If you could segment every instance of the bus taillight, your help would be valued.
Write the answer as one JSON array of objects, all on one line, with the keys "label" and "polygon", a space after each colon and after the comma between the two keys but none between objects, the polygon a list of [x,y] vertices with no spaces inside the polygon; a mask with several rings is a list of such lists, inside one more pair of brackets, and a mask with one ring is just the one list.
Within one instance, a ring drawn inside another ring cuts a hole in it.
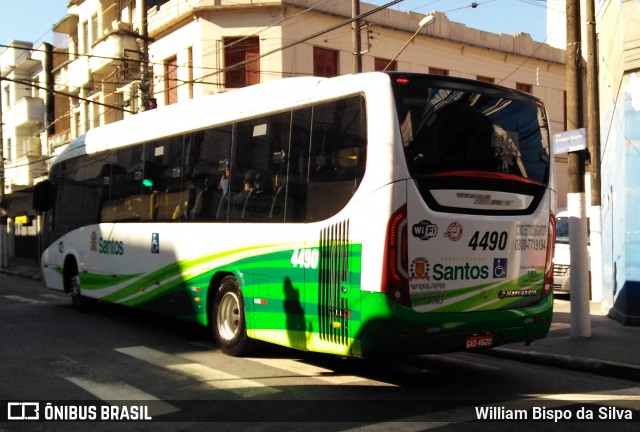
[{"label": "bus taillight", "polygon": [[542,293],[542,299],[552,292],[553,288],[554,268],[553,262],[555,245],[556,229],[556,220],[555,215],[551,211],[549,219],[547,242],[547,248],[545,262],[545,269]]},{"label": "bus taillight", "polygon": [[410,306],[409,288],[407,276],[408,261],[407,232],[407,209],[405,204],[393,213],[388,223],[386,235],[384,261],[383,267],[382,290],[392,299],[397,302],[406,306]]}]

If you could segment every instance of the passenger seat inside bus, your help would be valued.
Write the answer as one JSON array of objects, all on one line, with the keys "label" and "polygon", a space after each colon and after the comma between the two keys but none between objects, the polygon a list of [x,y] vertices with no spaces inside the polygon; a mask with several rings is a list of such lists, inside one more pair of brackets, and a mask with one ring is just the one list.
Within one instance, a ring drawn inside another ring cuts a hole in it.
[{"label": "passenger seat inside bus", "polygon": [[241,214],[241,219],[258,220],[263,220],[268,218],[274,196],[273,185],[269,175],[258,173],[255,177],[253,188],[249,190],[245,199]]}]

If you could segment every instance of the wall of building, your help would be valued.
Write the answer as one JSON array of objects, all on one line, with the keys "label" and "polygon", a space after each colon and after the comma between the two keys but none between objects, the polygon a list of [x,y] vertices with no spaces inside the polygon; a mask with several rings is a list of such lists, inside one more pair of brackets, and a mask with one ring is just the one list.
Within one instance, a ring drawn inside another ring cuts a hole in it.
[{"label": "wall of building", "polygon": [[[337,50],[339,54],[338,74],[353,73],[353,49],[351,25],[347,24],[329,33],[313,38],[280,52],[279,48],[347,20],[351,15],[350,2],[330,2],[310,11],[305,11],[308,2],[301,0],[282,1],[282,6],[274,6],[274,2],[251,2],[252,7],[248,8],[241,2],[217,2],[221,7],[210,10],[199,10],[196,16],[190,19],[176,19],[172,26],[169,17],[184,13],[184,2],[170,0],[152,9],[149,19],[150,35],[157,40],[150,46],[151,60],[154,65],[154,86],[159,105],[163,104],[163,60],[178,55],[178,65],[186,65],[182,59],[187,48],[191,47],[193,54],[193,75],[196,82],[194,95],[202,95],[225,90],[221,75],[214,72],[222,67],[222,38],[251,34],[259,36],[261,54],[272,53],[260,59],[261,80],[266,81],[286,77],[313,73],[313,46]],[[495,78],[495,82],[513,88],[518,83],[531,85],[533,94],[541,98],[547,106],[552,132],[564,131],[564,51],[533,41],[528,34],[498,35],[470,28],[460,23],[451,22],[443,13],[437,13],[436,22],[423,29],[398,58],[398,70],[428,72],[430,68],[446,69],[450,75],[474,79],[478,76]],[[369,26],[362,33],[363,47],[367,52],[363,56],[363,71],[372,71],[375,58],[392,59],[417,29],[419,20],[425,15],[387,10],[362,19]],[[373,9],[372,5],[361,3],[361,12]],[[186,70],[179,70],[180,81],[187,76]]]},{"label": "wall of building", "polygon": [[623,322],[640,324],[640,217],[640,171],[640,76],[640,3],[634,0],[618,1],[604,1],[599,3],[598,17],[600,40],[600,112],[602,159],[602,204],[603,274],[604,303],[610,310],[611,315]]}]

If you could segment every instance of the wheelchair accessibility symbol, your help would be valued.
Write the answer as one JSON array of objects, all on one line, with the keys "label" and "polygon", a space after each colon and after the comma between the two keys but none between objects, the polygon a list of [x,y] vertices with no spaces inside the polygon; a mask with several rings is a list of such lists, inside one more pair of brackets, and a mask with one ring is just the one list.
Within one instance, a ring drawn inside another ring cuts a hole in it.
[{"label": "wheelchair accessibility symbol", "polygon": [[507,258],[495,258],[493,264],[493,278],[495,279],[502,278],[506,278],[507,276],[508,261]]}]

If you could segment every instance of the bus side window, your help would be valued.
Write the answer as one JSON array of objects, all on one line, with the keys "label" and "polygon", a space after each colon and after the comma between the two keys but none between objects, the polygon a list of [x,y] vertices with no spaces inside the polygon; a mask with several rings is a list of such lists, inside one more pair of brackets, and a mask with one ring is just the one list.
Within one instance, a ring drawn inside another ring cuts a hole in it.
[{"label": "bus side window", "polygon": [[284,222],[302,222],[306,221],[307,188],[309,161],[309,151],[311,139],[311,130],[312,108],[304,108],[292,112],[290,150],[287,159],[288,170],[287,175],[287,184],[286,194],[280,193],[275,196],[273,215],[282,214],[278,220],[281,221],[284,216]]},{"label": "bus side window", "polygon": [[[286,177],[275,173],[281,173],[283,168],[278,166],[286,161],[286,154],[288,150],[288,138],[290,134],[290,112],[284,112],[237,123],[236,127],[235,154],[234,163],[231,168],[231,218],[237,220],[245,222],[273,222],[270,217],[276,193],[276,188],[283,186],[286,182]],[[236,184],[232,180],[242,178],[242,182]]]},{"label": "bus side window", "polygon": [[169,221],[179,221],[185,217],[188,205],[187,195],[183,193],[183,136],[181,135],[146,144],[144,164],[144,180],[152,180],[151,206],[155,209],[152,214],[152,220]]},{"label": "bus side window", "polygon": [[107,222],[151,220],[148,199],[144,199],[143,183],[144,179],[143,172],[143,151],[142,146],[133,146],[114,151],[111,161],[122,169],[111,170],[109,201],[104,201],[101,213],[101,220]]},{"label": "bus side window", "polygon": [[366,128],[365,107],[363,97],[358,96],[314,106],[313,124],[308,177],[306,220],[310,222],[326,219],[340,211],[348,202],[355,192],[364,174],[364,166],[366,154]]},{"label": "bus side window", "polygon": [[224,125],[194,133],[192,138],[185,143],[185,169],[187,174],[186,185],[187,189],[194,188],[194,192],[190,191],[189,203],[193,196],[193,204],[188,213],[190,220],[209,220],[226,221],[228,202],[227,197],[229,181],[233,125]]}]

